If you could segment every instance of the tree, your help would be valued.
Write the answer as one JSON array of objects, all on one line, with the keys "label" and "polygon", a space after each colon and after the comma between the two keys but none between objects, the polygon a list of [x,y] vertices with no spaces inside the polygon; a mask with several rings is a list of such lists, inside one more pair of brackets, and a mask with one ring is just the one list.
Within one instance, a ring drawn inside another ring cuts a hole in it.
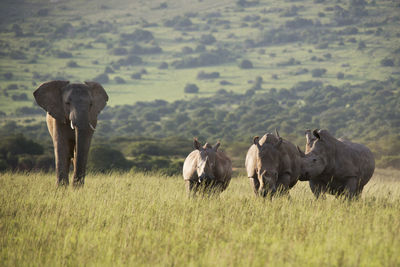
[{"label": "tree", "polygon": [[89,155],[88,162],[88,169],[93,171],[100,172],[104,172],[112,170],[128,170],[132,165],[124,156],[121,152],[115,149],[111,148],[107,146],[98,146],[92,148]]}]

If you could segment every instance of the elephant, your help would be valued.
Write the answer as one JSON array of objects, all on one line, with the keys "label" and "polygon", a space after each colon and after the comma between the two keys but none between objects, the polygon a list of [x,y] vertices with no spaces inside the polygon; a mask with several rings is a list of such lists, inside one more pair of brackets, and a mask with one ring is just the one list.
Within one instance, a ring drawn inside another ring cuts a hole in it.
[{"label": "elephant", "polygon": [[196,194],[197,191],[220,193],[226,189],[230,182],[232,174],[232,164],[230,159],[226,156],[224,152],[218,150],[221,142],[217,142],[213,147],[208,142],[202,147],[200,142],[195,138],[193,142],[194,149],[186,158],[183,167],[183,177],[186,185],[186,189],[189,197],[191,193]]},{"label": "elephant", "polygon": [[307,142],[311,137],[312,142],[308,148],[306,153],[302,153],[299,148],[302,159],[302,176],[309,180],[310,188],[317,199],[326,193],[326,192],[337,196],[343,195],[347,198],[352,198],[360,195],[364,187],[372,177],[375,169],[375,161],[372,152],[364,145],[351,142],[343,138],[337,139],[330,134],[327,130],[321,130],[315,129],[310,137],[307,137]]},{"label": "elephant", "polygon": [[247,153],[245,163],[248,178],[249,178],[255,194],[263,197],[272,196],[277,192],[285,194],[297,183],[301,173],[301,158],[298,150],[292,143],[280,137],[278,131],[275,131],[275,136],[270,133],[265,134],[260,140],[258,136],[254,136],[253,143]]},{"label": "elephant", "polygon": [[57,179],[57,185],[69,185],[69,171],[72,158],[73,160],[74,171],[73,176],[73,186],[79,186],[84,184],[88,156],[91,140],[97,124],[97,117],[100,112],[105,106],[109,98],[105,90],[100,84],[95,82],[75,83],[69,83],[69,81],[56,80],[43,83],[33,93],[35,99],[38,105],[47,111],[46,118],[47,126],[50,134],[53,141]]}]

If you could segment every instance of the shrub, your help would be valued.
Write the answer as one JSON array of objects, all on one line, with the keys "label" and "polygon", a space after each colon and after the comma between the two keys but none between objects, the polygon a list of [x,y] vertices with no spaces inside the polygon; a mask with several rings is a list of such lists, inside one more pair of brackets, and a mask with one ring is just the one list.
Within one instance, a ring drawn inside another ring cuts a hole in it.
[{"label": "shrub", "polygon": [[104,172],[112,170],[128,170],[133,164],[127,161],[123,154],[119,151],[106,146],[98,146],[92,148],[89,154],[88,161],[87,165],[89,170],[97,172]]},{"label": "shrub", "polygon": [[58,58],[72,58],[73,54],[72,56],[72,53],[64,51],[58,50],[57,50],[52,53]]},{"label": "shrub", "polygon": [[326,73],[327,71],[326,69],[322,68],[317,68],[315,69],[314,69],[311,71],[312,77],[320,77]]},{"label": "shrub", "polygon": [[50,11],[48,8],[45,8],[41,9],[37,11],[37,15],[42,17],[47,16],[48,16],[48,15]]},{"label": "shrub", "polygon": [[9,84],[6,88],[6,90],[14,90],[18,89],[18,85],[16,84]]},{"label": "shrub", "polygon": [[94,78],[93,77],[93,81],[103,84],[105,84],[109,82],[109,78],[107,74],[105,73],[101,73],[103,74],[100,74]]},{"label": "shrub", "polygon": [[130,55],[125,58],[122,58],[117,61],[118,62],[112,63],[112,66],[115,68],[117,68],[121,66],[127,66],[138,65],[143,64],[143,62],[142,58],[139,57],[134,55]]},{"label": "shrub", "polygon": [[336,76],[338,78],[336,79],[342,80],[340,79],[344,79],[344,73],[340,72],[338,72]]},{"label": "shrub", "polygon": [[142,78],[142,74],[139,72],[135,73],[134,72],[131,76],[132,79],[134,79],[138,80]]},{"label": "shrub", "polygon": [[11,51],[9,55],[11,59],[19,60],[23,60],[28,58],[27,57],[25,53],[21,51]]},{"label": "shrub", "polygon": [[162,62],[158,67],[158,69],[167,69],[168,67],[168,63],[164,62]]},{"label": "shrub", "polygon": [[181,60],[174,61],[171,65],[177,69],[199,67],[217,65],[222,64],[231,61],[233,58],[231,52],[225,49],[218,49],[211,51],[202,53],[197,57],[188,57]]},{"label": "shrub", "polygon": [[186,84],[185,89],[184,87],[184,92],[187,93],[198,93],[199,91],[199,89],[197,85],[193,84]]},{"label": "shrub", "polygon": [[293,20],[286,21],[285,25],[287,28],[296,29],[305,27],[309,27],[314,25],[313,21],[309,19],[306,19],[297,17]]},{"label": "shrub", "polygon": [[216,42],[216,38],[211,34],[206,34],[208,35],[202,35],[199,41],[201,44],[206,45],[210,45]]},{"label": "shrub", "polygon": [[380,63],[381,63],[381,66],[386,67],[393,67],[394,65],[394,61],[392,59],[386,58],[384,59],[382,59]]},{"label": "shrub", "polygon": [[153,40],[154,40],[154,38],[153,34],[149,31],[140,29],[136,29],[133,33],[129,34],[121,34],[120,36],[122,43],[127,42],[149,42]]},{"label": "shrub", "polygon": [[77,62],[70,60],[72,61],[68,61],[66,65],[67,67],[74,68],[79,67],[79,64],[78,66]]},{"label": "shrub", "polygon": [[55,161],[53,156],[47,155],[40,155],[39,157],[38,155],[35,161],[34,169],[42,171],[47,172],[53,169],[54,169],[54,163]]},{"label": "shrub", "polygon": [[22,93],[20,94],[16,94],[12,95],[12,100],[17,101],[27,101],[28,99],[28,98],[26,93]]},{"label": "shrub", "polygon": [[172,27],[176,29],[183,29],[189,27],[193,25],[192,21],[187,17],[177,16],[174,17],[174,18],[165,21],[164,24],[165,27]]},{"label": "shrub", "polygon": [[41,114],[39,115],[45,114],[45,111],[37,106],[33,106],[35,107],[20,107],[15,110],[15,114],[18,115],[30,115]]},{"label": "shrub", "polygon": [[125,84],[125,80],[121,77],[117,76],[114,78],[114,81],[118,84]]},{"label": "shrub", "polygon": [[197,79],[201,80],[204,79],[215,79],[220,77],[220,76],[219,72],[215,72],[207,73],[203,71],[200,71],[197,75]]},{"label": "shrub", "polygon": [[228,81],[224,80],[222,80],[221,82],[220,80],[220,85],[232,85],[232,83]]},{"label": "shrub", "polygon": [[128,50],[127,49],[122,47],[117,47],[119,48],[114,48],[111,53],[114,55],[120,56],[122,55],[126,55],[128,54]]},{"label": "shrub", "polygon": [[13,73],[9,72],[5,73],[3,75],[6,80],[11,80],[13,77]]},{"label": "shrub", "polygon": [[146,54],[157,54],[162,52],[162,48],[158,46],[148,46],[148,47],[135,44],[130,50],[129,52],[133,54],[143,55]]},{"label": "shrub", "polygon": [[365,42],[361,40],[360,42],[359,40],[358,46],[358,50],[362,50],[366,48],[367,47]]},{"label": "shrub", "polygon": [[243,69],[252,69],[253,67],[253,65],[251,61],[249,60],[244,59],[246,60],[242,60],[239,65],[240,68]]},{"label": "shrub", "polygon": [[43,154],[44,150],[44,149],[41,145],[37,143],[32,140],[26,138],[21,134],[16,134],[18,135],[14,135],[6,137],[1,139],[0,144],[0,155],[7,156],[7,154],[14,155],[28,154],[31,155],[39,155]]},{"label": "shrub", "polygon": [[186,46],[181,49],[181,50],[183,54],[189,54],[193,53],[193,49],[190,47]]},{"label": "shrub", "polygon": [[111,68],[113,67],[107,66],[104,71],[104,73],[111,74],[109,73],[114,73],[114,70]]}]

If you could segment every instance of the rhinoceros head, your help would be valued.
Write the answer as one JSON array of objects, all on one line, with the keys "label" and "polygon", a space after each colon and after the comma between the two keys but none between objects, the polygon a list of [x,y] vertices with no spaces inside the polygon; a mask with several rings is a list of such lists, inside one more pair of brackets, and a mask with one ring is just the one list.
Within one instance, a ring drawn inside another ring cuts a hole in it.
[{"label": "rhinoceros head", "polygon": [[213,146],[207,143],[206,142],[204,146],[203,147],[196,137],[193,144],[195,149],[197,149],[199,152],[200,157],[197,161],[197,174],[199,179],[198,182],[201,183],[205,180],[211,180],[215,179],[214,171],[216,166],[216,153],[220,145],[220,142],[218,142]]},{"label": "rhinoceros head", "polygon": [[257,148],[257,153],[256,166],[258,179],[260,184],[259,189],[259,194],[262,196],[266,196],[268,193],[273,194],[277,191],[277,184],[280,158],[280,153],[279,149],[282,143],[282,139],[277,132],[275,137],[271,134],[267,134],[265,142],[261,146],[258,136],[254,137],[253,141]]},{"label": "rhinoceros head", "polygon": [[[319,176],[321,174],[322,174],[330,163],[332,163],[328,160],[333,158],[332,155],[335,150],[334,144],[332,141],[333,137],[325,130],[320,130],[316,129],[312,132],[312,136],[307,138],[306,153],[302,155],[302,176],[307,177],[308,179]],[[309,148],[308,152],[307,150],[308,144],[312,144]]]}]

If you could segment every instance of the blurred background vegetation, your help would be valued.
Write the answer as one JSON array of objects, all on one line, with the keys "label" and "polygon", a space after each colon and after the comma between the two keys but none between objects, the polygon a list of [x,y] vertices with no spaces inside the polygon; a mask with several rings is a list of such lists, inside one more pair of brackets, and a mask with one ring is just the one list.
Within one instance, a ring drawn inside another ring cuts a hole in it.
[{"label": "blurred background vegetation", "polygon": [[203,0],[187,2],[182,0],[160,1],[135,1],[117,0],[112,5],[107,1],[43,1],[14,1],[4,0],[0,5],[0,170],[52,170],[54,162],[51,140],[45,124],[45,113],[34,103],[32,93],[41,82],[56,79],[78,82],[93,80],[100,82],[110,95],[110,103],[100,115],[88,165],[91,170],[105,172],[114,169],[125,170],[160,171],[166,174],[180,173],[184,157],[191,151],[193,137],[212,143],[221,140],[221,148],[233,159],[235,168],[242,168],[246,151],[254,135],[260,135],[278,128],[283,137],[302,147],[305,143],[304,129],[326,128],[336,137],[344,137],[369,146],[376,156],[378,167],[400,168],[400,7],[399,1],[349,0],[326,1],[322,0],[251,1],[241,0]]}]

